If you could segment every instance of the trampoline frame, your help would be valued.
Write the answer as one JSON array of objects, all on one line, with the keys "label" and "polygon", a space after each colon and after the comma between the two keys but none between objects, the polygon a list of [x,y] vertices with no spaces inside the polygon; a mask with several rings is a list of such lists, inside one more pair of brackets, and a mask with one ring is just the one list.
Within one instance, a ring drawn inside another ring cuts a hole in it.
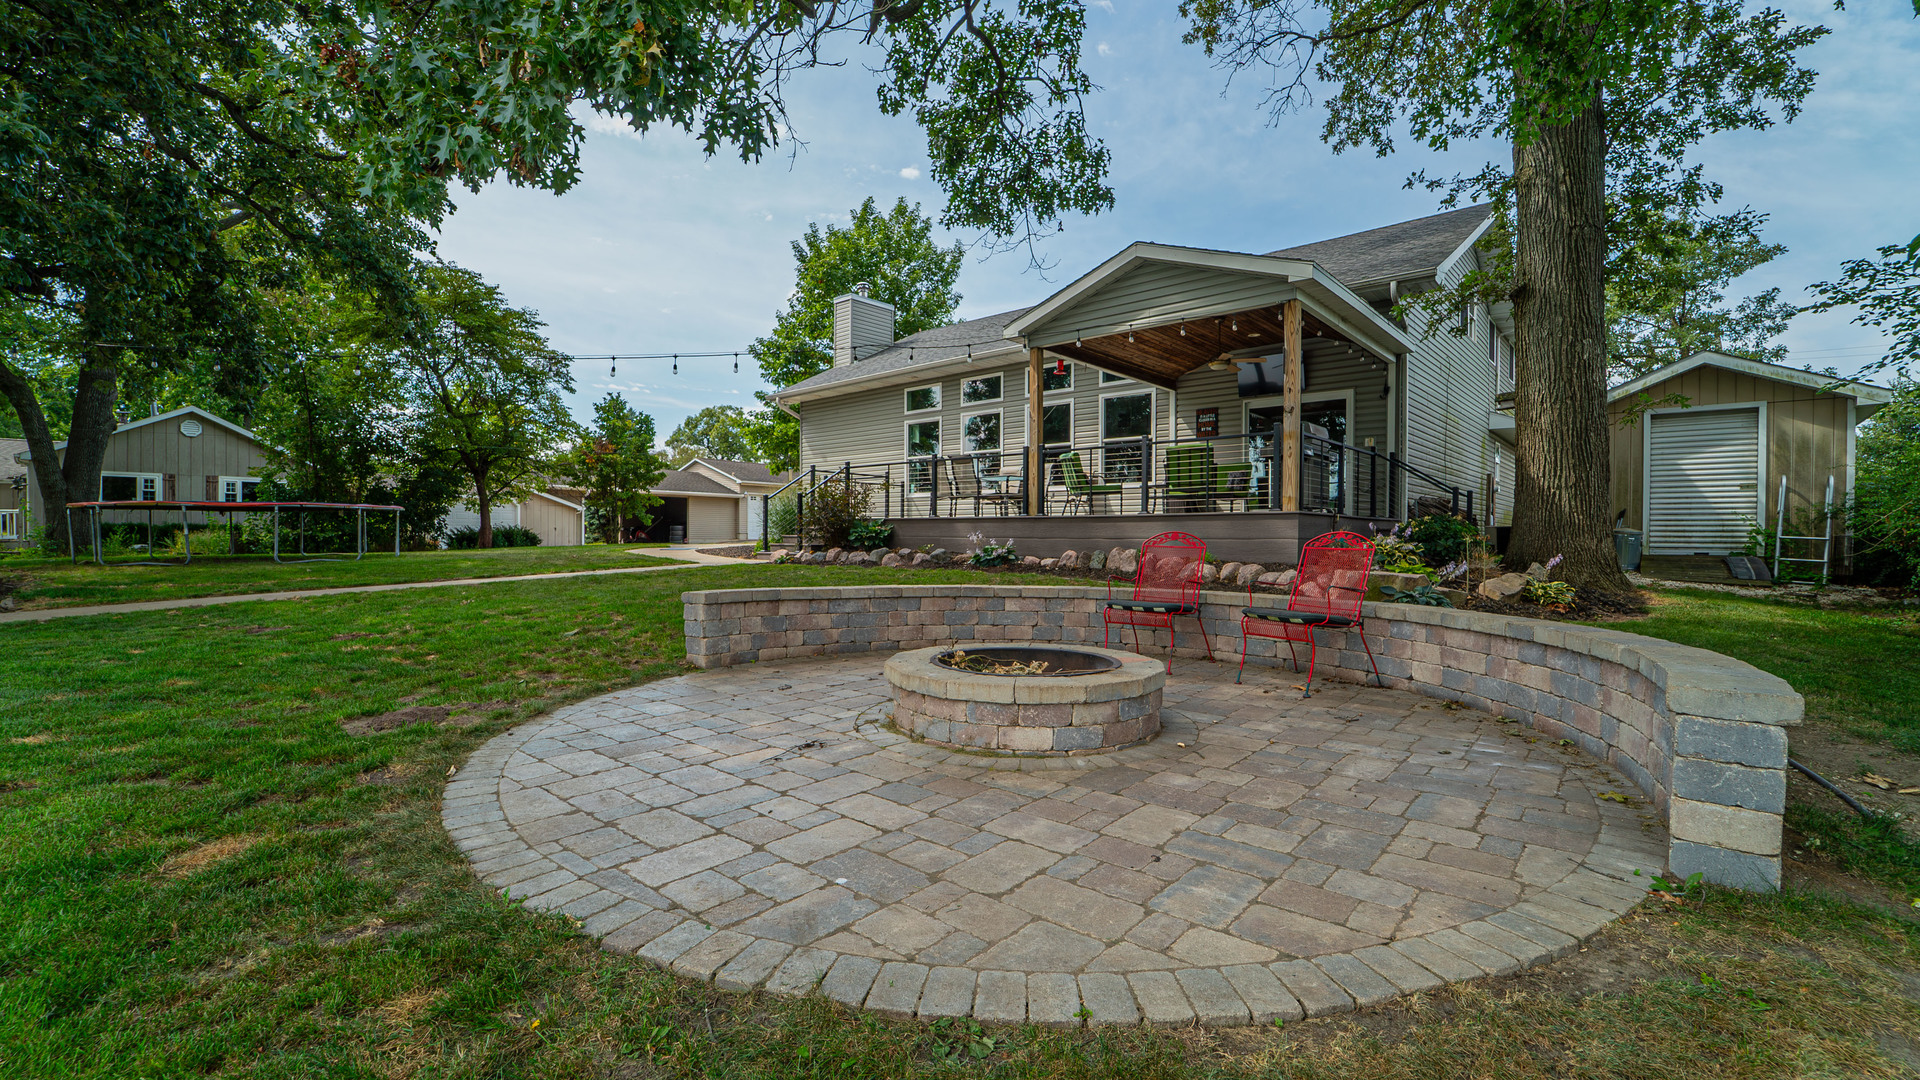
[{"label": "trampoline frame", "polygon": [[[87,511],[87,532],[91,545],[93,563],[102,566],[182,566],[192,562],[191,533],[186,514],[194,511],[227,514],[229,528],[235,512],[271,512],[273,516],[273,561],[285,565],[320,562],[361,561],[368,552],[367,512],[393,512],[395,529],[394,555],[401,554],[400,517],[403,507],[392,505],[309,502],[230,502],[165,500],[143,501],[81,501],[67,504],[67,528],[71,562],[78,565],[78,550],[74,534],[74,510]],[[147,511],[148,553],[153,551],[154,510],[177,510],[182,516],[185,557],[179,560],[146,560],[109,565],[104,559],[101,511]],[[352,558],[315,556],[292,559],[282,558],[279,540],[280,517],[282,510],[298,510],[298,556],[308,556],[305,546],[306,513],[319,510],[355,512],[356,549]]]}]

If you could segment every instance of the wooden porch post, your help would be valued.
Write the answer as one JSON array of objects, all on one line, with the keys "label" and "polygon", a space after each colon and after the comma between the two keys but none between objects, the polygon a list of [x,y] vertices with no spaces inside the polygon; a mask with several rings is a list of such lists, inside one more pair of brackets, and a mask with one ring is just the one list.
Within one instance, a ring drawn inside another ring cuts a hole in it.
[{"label": "wooden porch post", "polygon": [[1028,463],[1026,493],[1026,514],[1034,516],[1040,515],[1046,488],[1046,478],[1044,469],[1043,418],[1044,390],[1044,358],[1042,349],[1032,348],[1029,357],[1028,388],[1029,394],[1026,443]]},{"label": "wooden porch post", "polygon": [[1301,423],[1300,411],[1303,375],[1302,364],[1302,311],[1299,299],[1285,301],[1282,308],[1284,363],[1284,409],[1280,467],[1281,507],[1283,511],[1297,512],[1300,508]]}]

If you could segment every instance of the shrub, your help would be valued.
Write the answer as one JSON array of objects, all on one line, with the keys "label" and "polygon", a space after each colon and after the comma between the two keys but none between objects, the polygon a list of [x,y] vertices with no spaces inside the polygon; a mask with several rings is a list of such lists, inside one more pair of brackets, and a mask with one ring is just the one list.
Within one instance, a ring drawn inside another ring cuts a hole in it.
[{"label": "shrub", "polygon": [[860,550],[869,550],[888,545],[894,531],[893,526],[881,520],[863,520],[854,522],[849,529],[848,546]]},{"label": "shrub", "polygon": [[851,530],[869,517],[872,489],[863,484],[829,481],[807,496],[804,503],[803,539],[806,543],[827,548],[858,546],[849,541]]},{"label": "shrub", "polygon": [[1558,581],[1544,581],[1529,579],[1520,590],[1522,598],[1529,602],[1545,606],[1571,607],[1576,601],[1576,589],[1571,583]]},{"label": "shrub", "polygon": [[[493,529],[492,544],[493,548],[535,547],[540,545],[541,538],[531,530],[518,526],[497,526]],[[478,547],[479,533],[478,528],[468,527],[451,531],[446,538],[448,549],[474,549]]]},{"label": "shrub", "polygon": [[1466,518],[1451,514],[1434,514],[1410,520],[1405,526],[1405,538],[1419,547],[1421,560],[1429,566],[1444,566],[1465,560],[1471,544],[1481,539],[1481,532],[1478,526]]},{"label": "shrub", "polygon": [[1409,590],[1403,590],[1390,586],[1382,586],[1381,593],[1389,602],[1440,607],[1454,607],[1452,601],[1430,582]]},{"label": "shrub", "polygon": [[981,533],[971,533],[968,538],[971,547],[966,554],[970,564],[976,567],[991,567],[1011,563],[1018,557],[1013,540],[997,541],[986,539]]}]

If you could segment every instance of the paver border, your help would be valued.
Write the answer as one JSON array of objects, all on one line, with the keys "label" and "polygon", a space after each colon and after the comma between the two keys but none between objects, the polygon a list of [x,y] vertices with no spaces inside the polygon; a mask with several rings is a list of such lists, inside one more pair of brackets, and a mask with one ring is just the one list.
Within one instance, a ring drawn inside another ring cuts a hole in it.
[{"label": "paver border", "polygon": [[[788,997],[818,993],[836,1002],[897,1017],[971,1016],[980,1022],[1066,1026],[1119,1024],[1232,1026],[1344,1012],[1455,982],[1500,975],[1565,955],[1645,897],[1644,870],[1664,858],[1664,845],[1645,831],[1642,816],[1626,806],[1596,801],[1601,830],[1576,869],[1543,891],[1483,919],[1346,953],[1269,963],[1117,973],[1024,972],[923,965],[789,945],[711,926],[666,909],[662,898],[617,869],[604,870],[563,850],[538,852],[509,824],[500,799],[508,763],[523,746],[597,702],[591,698],[496,737],[477,750],[446,786],[442,822],[481,879],[535,910],[568,914],[610,951],[635,955],[678,975],[735,991],[763,990]],[[1096,758],[1000,759],[1013,769],[1095,768],[1111,765],[1120,754],[1148,760],[1177,745],[1180,730],[1172,723],[1158,741]],[[872,724],[857,733],[912,761],[950,755],[978,768],[983,758],[938,750]],[[1169,710],[1170,718],[1192,730],[1192,723]]]},{"label": "paver border", "polygon": [[[1769,891],[1780,886],[1788,727],[1800,723],[1805,703],[1786,681],[1722,654],[1616,630],[1447,608],[1371,603],[1366,605],[1371,657],[1350,632],[1327,632],[1334,646],[1320,648],[1319,671],[1350,682],[1371,678],[1374,657],[1384,685],[1461,703],[1517,720],[1621,769],[1648,796],[1671,835],[1663,862],[1675,873],[1734,888]],[[1025,641],[1088,644],[1104,640],[1103,589],[1088,586],[898,585],[689,591],[683,595],[687,659],[706,669],[797,657],[914,649],[961,642]],[[1204,592],[1198,631],[1228,647],[1237,644],[1244,592]],[[1247,643],[1247,663],[1268,668],[1281,664],[1281,642],[1257,637]],[[1175,630],[1170,640],[1175,655],[1198,657],[1205,644],[1195,632]]]}]

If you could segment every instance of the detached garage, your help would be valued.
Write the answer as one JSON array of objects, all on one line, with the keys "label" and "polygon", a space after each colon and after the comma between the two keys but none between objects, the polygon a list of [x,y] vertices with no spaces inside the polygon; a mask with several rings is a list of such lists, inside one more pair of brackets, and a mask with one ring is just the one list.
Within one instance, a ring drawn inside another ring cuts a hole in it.
[{"label": "detached garage", "polygon": [[[1610,394],[1612,426],[1611,472],[1614,509],[1627,528],[1645,530],[1644,549],[1648,555],[1725,555],[1741,549],[1756,522],[1772,528],[1784,477],[1787,513],[1823,506],[1831,476],[1835,503],[1844,504],[1852,487],[1855,426],[1892,398],[1889,390],[1847,381],[1829,390],[1835,380],[1808,372],[1716,353],[1702,353],[1614,388]],[[1650,400],[1656,404],[1630,425],[1622,421]],[[1845,562],[1844,538],[1836,532],[1835,563]]]}]

